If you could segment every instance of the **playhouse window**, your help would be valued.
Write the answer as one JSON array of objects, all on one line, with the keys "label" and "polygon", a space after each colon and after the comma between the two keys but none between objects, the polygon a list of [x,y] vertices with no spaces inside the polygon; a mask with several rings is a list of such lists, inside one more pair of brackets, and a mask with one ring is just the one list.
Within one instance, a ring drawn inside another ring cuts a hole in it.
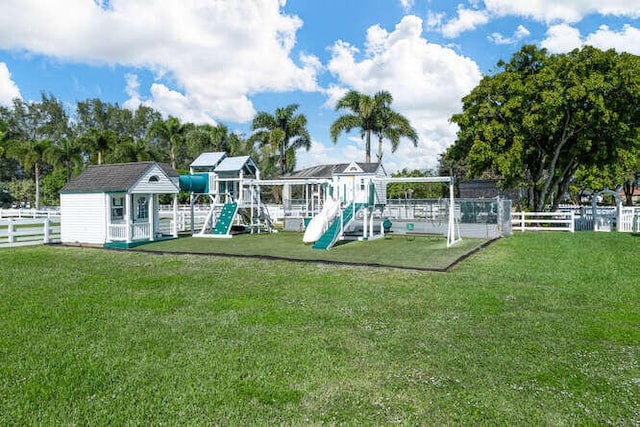
[{"label": "playhouse window", "polygon": [[150,176],[148,182],[152,183],[153,182],[159,182],[159,177],[155,175]]},{"label": "playhouse window", "polygon": [[139,219],[147,219],[149,215],[149,205],[148,201],[146,197],[141,197],[137,199],[136,208],[136,218]]},{"label": "playhouse window", "polygon": [[111,198],[111,220],[119,220],[123,219],[124,215],[124,197],[115,196]]},{"label": "playhouse window", "polygon": [[360,190],[363,191],[365,190],[365,181],[364,179],[360,179]]}]

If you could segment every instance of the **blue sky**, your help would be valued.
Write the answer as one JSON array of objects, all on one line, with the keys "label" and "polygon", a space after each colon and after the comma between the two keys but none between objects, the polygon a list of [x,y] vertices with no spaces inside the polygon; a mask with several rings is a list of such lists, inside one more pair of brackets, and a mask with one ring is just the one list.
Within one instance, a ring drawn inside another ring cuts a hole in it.
[{"label": "blue sky", "polygon": [[0,0],[0,104],[9,105],[12,99],[38,100],[42,91],[50,92],[72,108],[77,101],[95,97],[131,108],[143,103],[186,121],[226,124],[232,130],[249,134],[251,118],[259,111],[269,112],[292,103],[300,104],[299,111],[307,116],[313,143],[311,151],[298,153],[298,167],[337,162],[364,161],[363,145],[358,132],[342,135],[336,145],[330,141],[328,128],[337,115],[333,108],[336,100],[350,88],[370,94],[382,89],[392,92],[395,109],[409,118],[421,137],[417,148],[404,140],[395,154],[385,145],[383,162],[388,170],[434,168],[439,154],[455,141],[456,128],[448,120],[461,109],[461,100],[500,59],[506,60],[524,44],[535,44],[556,52],[565,52],[586,44],[640,54],[640,0],[538,0],[534,1],[482,0],[206,0]]}]

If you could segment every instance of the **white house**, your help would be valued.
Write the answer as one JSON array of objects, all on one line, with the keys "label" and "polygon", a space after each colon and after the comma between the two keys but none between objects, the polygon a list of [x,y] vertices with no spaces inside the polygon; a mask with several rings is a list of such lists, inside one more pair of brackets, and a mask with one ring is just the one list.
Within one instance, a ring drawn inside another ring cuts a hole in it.
[{"label": "white house", "polygon": [[340,201],[344,204],[353,203],[366,203],[370,198],[370,191],[375,190],[376,196],[376,204],[382,204],[386,203],[386,184],[382,183],[375,183],[370,186],[372,178],[380,178],[388,176],[381,163],[368,163],[352,162],[350,163],[334,164],[322,165],[306,168],[281,177],[284,180],[317,179],[323,179],[332,180],[333,193],[333,198]]},{"label": "white house", "polygon": [[168,234],[163,235],[160,230],[159,209],[159,194],[173,194],[173,224],[176,224],[177,211],[178,175],[170,166],[153,162],[139,162],[118,164],[92,165],[61,189],[61,243],[102,245],[106,247],[129,247],[165,237],[177,237],[176,227]]}]

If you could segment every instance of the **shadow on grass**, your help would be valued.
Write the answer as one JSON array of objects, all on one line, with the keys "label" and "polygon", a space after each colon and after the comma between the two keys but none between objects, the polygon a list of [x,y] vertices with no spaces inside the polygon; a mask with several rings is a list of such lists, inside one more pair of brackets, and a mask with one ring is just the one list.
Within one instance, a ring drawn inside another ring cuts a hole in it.
[{"label": "shadow on grass", "polygon": [[148,253],[182,255],[181,254],[272,260],[307,263],[318,263],[349,266],[358,266],[441,272],[447,272],[465,259],[494,242],[497,239],[465,239],[450,248],[446,248],[446,238],[439,236],[413,235],[390,235],[370,241],[342,241],[329,250],[316,250],[301,241],[302,236],[298,233],[283,232],[272,234],[252,234],[237,235],[230,239],[220,239],[185,237],[177,239],[146,244],[129,250]]}]

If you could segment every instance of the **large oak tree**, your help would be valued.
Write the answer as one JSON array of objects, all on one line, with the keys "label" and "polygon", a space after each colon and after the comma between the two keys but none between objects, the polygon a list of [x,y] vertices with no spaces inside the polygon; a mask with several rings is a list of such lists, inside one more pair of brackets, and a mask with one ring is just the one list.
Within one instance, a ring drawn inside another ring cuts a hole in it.
[{"label": "large oak tree", "polygon": [[498,62],[498,72],[484,77],[476,88],[463,99],[463,111],[450,119],[460,127],[456,143],[449,148],[442,159],[449,164],[459,162],[469,168],[469,175],[474,178],[485,174],[499,177],[503,186],[524,188],[527,194],[526,202],[529,209],[539,211],[547,207],[555,208],[567,191],[577,169],[587,167],[602,167],[616,162],[620,153],[638,144],[640,117],[640,57],[612,50],[602,51],[589,46],[564,54],[551,54],[534,46],[526,46],[512,56],[511,62]]}]

